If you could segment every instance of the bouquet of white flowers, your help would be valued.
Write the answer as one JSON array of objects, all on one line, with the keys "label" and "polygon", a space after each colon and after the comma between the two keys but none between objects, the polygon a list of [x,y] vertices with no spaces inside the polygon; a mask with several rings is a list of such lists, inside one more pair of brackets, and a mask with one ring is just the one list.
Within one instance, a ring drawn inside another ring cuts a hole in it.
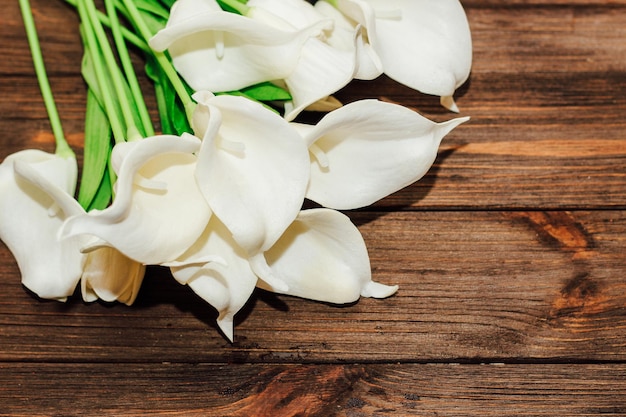
[{"label": "bouquet of white flowers", "polygon": [[[84,301],[119,301],[131,305],[136,298],[148,264],[169,267],[175,280],[188,286],[218,311],[218,325],[228,339],[233,340],[233,318],[257,288],[337,304],[355,302],[360,296],[382,298],[393,295],[398,287],[373,282],[366,246],[357,227],[341,211],[367,206],[420,179],[433,164],[442,138],[468,117],[436,123],[403,106],[371,99],[341,104],[332,95],[354,79],[371,80],[383,74],[422,93],[440,96],[443,107],[458,112],[452,93],[468,78],[471,65],[471,37],[465,13],[457,0],[322,0],[312,3],[302,0],[104,0],[104,12],[97,9],[92,0],[69,0],[80,16],[84,53],[82,69],[87,88],[83,169],[77,198],[77,161],[63,134],[47,80],[28,0],[20,0],[35,65],[57,143],[56,154],[30,149],[10,155],[0,165],[1,206],[0,236],[17,260],[25,286],[42,298],[66,300],[79,284]],[[128,49],[142,52],[158,106],[159,122],[151,121]],[[325,112],[316,124],[304,124],[298,117],[305,111]]]}]

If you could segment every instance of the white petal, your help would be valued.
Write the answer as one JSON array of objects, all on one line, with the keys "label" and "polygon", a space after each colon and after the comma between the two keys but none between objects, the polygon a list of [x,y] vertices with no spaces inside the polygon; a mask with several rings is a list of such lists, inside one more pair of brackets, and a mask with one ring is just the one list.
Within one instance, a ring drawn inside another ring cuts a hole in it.
[{"label": "white petal", "polygon": [[292,101],[285,103],[285,119],[291,121],[303,110],[309,106],[335,93],[346,85],[352,80],[355,69],[355,50],[349,51],[343,51],[335,48],[315,38],[310,38],[303,46],[301,55],[297,65],[292,73],[284,79],[292,97]]},{"label": "white petal", "polygon": [[136,300],[145,272],[145,266],[128,258],[115,249],[110,247],[98,249],[89,253],[87,259],[81,279],[81,290],[84,301],[90,302],[99,299],[109,302],[117,301],[130,305]]},{"label": "white petal", "polygon": [[379,56],[369,43],[365,41],[363,31],[360,26],[356,29],[358,30],[358,35],[356,39],[356,55],[357,59],[354,78],[361,80],[372,80],[380,76],[384,71],[383,64],[381,61]]},{"label": "white petal", "polygon": [[[359,6],[373,9],[376,17],[375,28],[364,22],[368,32],[369,40],[381,59],[385,73],[391,78],[423,93],[441,96],[452,96],[454,92],[469,76],[472,60],[472,45],[469,25],[464,11],[459,0],[338,0],[341,11],[350,9],[349,13]],[[400,18],[387,18],[383,15],[389,11],[399,11]]]},{"label": "white petal", "polygon": [[189,85],[196,91],[207,90],[215,92],[237,90],[256,83],[283,78],[290,74],[297,62],[303,43],[311,36],[317,35],[328,23],[319,22],[295,32],[280,30],[253,19],[232,13],[221,11],[209,11],[207,12],[195,12],[192,16],[181,19],[171,16],[166,27],[157,33],[150,41],[150,46],[157,51],[168,49],[175,67]]},{"label": "white petal", "polygon": [[[195,243],[193,247],[177,260],[181,266],[170,268],[174,277],[180,283],[189,285],[192,290],[215,308],[219,314],[217,321],[220,328],[229,340],[233,341],[233,322],[235,314],[244,306],[255,288],[257,277],[252,271],[246,259],[247,255],[245,251],[236,244],[225,227],[217,218],[213,217],[200,239]],[[224,262],[208,262],[204,264],[197,263],[198,258],[219,257]]]},{"label": "white petal", "polygon": [[207,105],[215,96],[214,94],[205,90],[194,92],[193,98],[199,105],[195,107],[192,118],[192,128],[196,136],[202,139],[203,142],[209,142],[215,139],[221,126],[222,118],[220,111],[211,111],[211,108]]},{"label": "white petal", "polygon": [[219,12],[223,11],[222,9],[216,0],[177,0],[172,6],[170,10],[170,18],[174,21],[178,21],[190,18],[200,13],[207,12]]},{"label": "white petal", "polygon": [[290,122],[290,125],[300,134],[302,138],[308,137],[313,130],[314,132],[315,126],[315,125],[308,124],[296,122]]},{"label": "white petal", "polygon": [[[252,8],[248,16],[255,19],[267,18],[268,13],[278,18],[288,26],[283,26],[283,30],[291,30],[300,28],[304,28],[327,18],[314,8],[312,4],[305,0],[248,0],[246,4]],[[267,11],[262,17],[257,15],[260,10]],[[273,19],[265,23],[271,24],[277,22]]]},{"label": "white petal", "polygon": [[[318,1],[314,6],[320,13],[333,19],[335,26],[331,35],[327,40],[328,43],[339,49],[352,49],[356,47],[355,53],[356,61],[354,78],[361,80],[372,80],[383,73],[383,65],[378,55],[367,40],[366,42],[367,34],[366,27],[375,33],[375,24],[374,11],[366,4],[353,5],[352,3],[347,3],[343,6],[351,9],[351,13],[355,14],[355,20],[345,15],[325,1]],[[356,45],[354,41],[356,35]]]},{"label": "white petal", "polygon": [[8,156],[0,165],[0,237],[15,257],[22,276],[22,283],[29,289],[42,298],[64,300],[73,293],[82,272],[84,257],[79,251],[81,239],[58,240],[58,232],[66,218],[82,210],[72,197],[76,182],[77,171],[76,160],[72,158],[63,158],[37,150],[26,150]]},{"label": "white petal", "polygon": [[453,97],[451,96],[441,96],[440,99],[440,104],[445,108],[453,112],[459,113],[459,109],[455,102]]},{"label": "white petal", "polygon": [[248,259],[249,264],[256,276],[263,280],[267,284],[272,287],[276,291],[285,292],[289,290],[288,284],[280,278],[276,276],[268,264],[266,259],[263,253],[258,253]]},{"label": "white petal", "polygon": [[[222,122],[215,137],[205,136],[199,155],[196,177],[200,188],[213,211],[232,233],[236,242],[252,256],[270,248],[297,215],[302,205],[310,173],[307,148],[298,132],[278,115],[258,104],[242,97],[228,96],[219,96],[202,103],[200,95],[193,95],[199,102],[198,108],[208,107],[211,117]],[[237,143],[241,151],[233,149]]]},{"label": "white petal", "polygon": [[440,142],[448,132],[469,118],[458,118],[442,123],[436,123],[403,106],[374,100],[362,100],[347,105],[328,114],[304,136],[307,143],[313,145],[315,150],[312,154],[320,153],[326,157],[326,163],[319,163],[319,158],[312,157],[310,182],[306,197],[324,206],[337,209],[352,209],[369,205],[392,193],[397,191],[418,180],[426,173],[435,160]]},{"label": "white petal", "polygon": [[[63,230],[66,235],[89,234],[99,237],[135,261],[146,264],[160,264],[173,260],[185,251],[201,234],[211,215],[210,210],[198,188],[194,178],[197,158],[192,153],[199,149],[200,141],[191,135],[180,136],[157,136],[137,141],[116,145],[114,153],[121,152],[125,155],[118,174],[117,194],[111,206],[102,211],[95,211],[68,219]],[[145,188],[146,184],[157,184],[156,188]]]},{"label": "white petal", "polygon": [[355,302],[361,295],[380,298],[390,296],[397,290],[397,286],[388,286],[372,282],[368,253],[362,237],[359,231],[344,214],[330,209],[314,209],[303,211],[285,233],[273,248],[266,252],[265,256],[273,273],[289,285],[289,291],[280,291],[259,280],[259,287],[273,291],[315,300],[339,304]]},{"label": "white petal", "polygon": [[[355,69],[355,34],[353,30],[351,39],[352,43],[345,48],[338,48],[326,42],[326,34],[317,38],[311,37],[303,44],[300,56],[294,69],[284,80],[293,99],[285,104],[285,119],[291,121],[304,109],[310,105],[326,98],[345,86],[348,82],[352,80]],[[262,16],[273,16],[283,23],[279,26],[274,22],[267,22],[281,29],[295,31],[327,20],[329,28],[332,27],[332,20],[326,17],[318,11],[308,2],[304,0],[250,0],[247,4],[253,8],[250,16],[255,19],[261,10],[265,12]]]}]

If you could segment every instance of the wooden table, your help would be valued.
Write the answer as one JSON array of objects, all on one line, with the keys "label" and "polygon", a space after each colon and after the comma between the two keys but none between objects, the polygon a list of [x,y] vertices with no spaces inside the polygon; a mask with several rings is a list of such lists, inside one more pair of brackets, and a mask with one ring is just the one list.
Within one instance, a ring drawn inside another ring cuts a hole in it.
[{"label": "wooden table", "polygon": [[[234,343],[230,343],[215,329],[215,312],[187,288],[177,284],[165,269],[151,268],[135,306],[83,303],[78,294],[65,304],[39,300],[21,287],[18,269],[5,245],[0,246],[0,416],[76,415],[261,416],[519,416],[626,415],[626,1],[538,0],[465,0],[464,4],[474,36],[474,65],[470,80],[456,94],[461,113],[473,118],[446,137],[435,166],[423,180],[369,208],[348,213],[361,230],[369,248],[374,277],[381,282],[401,285],[397,296],[384,300],[363,299],[354,305],[340,307],[258,291],[237,318]],[[16,1],[2,0],[0,57],[0,158],[29,146],[53,151],[52,137],[35,78]],[[45,57],[67,135],[78,151],[82,140],[85,88],[78,72],[81,52],[75,12],[57,0],[32,0]],[[375,82],[355,82],[336,96],[346,102],[365,97],[378,97],[411,107],[438,121],[451,118],[432,97],[421,96],[383,77]]]}]

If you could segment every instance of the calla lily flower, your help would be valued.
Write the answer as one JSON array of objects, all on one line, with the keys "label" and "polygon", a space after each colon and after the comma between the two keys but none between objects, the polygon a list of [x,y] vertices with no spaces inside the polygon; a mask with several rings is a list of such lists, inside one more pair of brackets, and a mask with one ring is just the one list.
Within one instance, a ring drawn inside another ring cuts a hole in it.
[{"label": "calla lily flower", "polygon": [[[356,58],[355,31],[350,32],[350,43],[341,47],[327,43],[327,36],[332,36],[333,30],[327,30],[319,37],[309,37],[303,45],[297,63],[292,72],[283,79],[293,99],[285,103],[285,119],[291,121],[303,110],[313,104],[330,96],[349,83],[353,78],[356,66]],[[304,0],[249,0],[247,5],[251,7],[250,18],[261,20],[282,30],[295,32],[310,26],[327,22],[327,26],[332,27],[332,20],[320,13],[308,2]]]},{"label": "calla lily flower", "polygon": [[355,51],[344,51],[336,49],[316,38],[310,38],[304,45],[298,64],[292,73],[284,79],[286,85],[292,97],[291,101],[285,102],[285,113],[284,118],[288,121],[292,121],[300,112],[314,104],[325,99],[345,86],[352,80],[355,69]]},{"label": "calla lily flower", "polygon": [[353,209],[369,205],[403,188],[420,179],[434,163],[441,140],[455,127],[469,119],[464,117],[441,123],[432,122],[415,112],[400,105],[373,100],[361,100],[344,106],[328,114],[315,126],[300,125],[299,129],[309,147],[311,155],[311,177],[306,197],[326,207],[337,209]]},{"label": "calla lily flower", "polygon": [[[25,269],[34,273],[22,273],[24,285],[42,298],[64,300],[73,293],[80,278],[84,301],[93,301],[100,297],[107,302],[117,300],[130,304],[134,301],[139,288],[145,267],[125,257],[113,248],[102,248],[86,255],[81,252],[81,248],[87,245],[90,237],[82,236],[72,237],[68,239],[58,239],[59,232],[62,228],[63,220],[72,216],[84,214],[84,210],[70,194],[74,191],[76,175],[76,161],[72,158],[61,158],[39,151],[28,150],[11,156],[4,162],[10,164],[11,159],[15,159],[14,166],[17,181],[21,189],[28,192],[41,206],[36,210],[27,210],[21,205],[14,206],[19,200],[12,194],[4,194],[13,196],[5,201],[11,202],[15,209],[21,209],[19,213],[14,213],[10,223],[18,227],[20,239],[12,239],[12,241],[25,240],[18,247],[18,265],[25,265]],[[7,173],[4,164],[0,166],[0,177]],[[11,214],[11,210],[2,210],[2,214]],[[8,230],[0,225],[0,232]],[[35,231],[29,234],[28,230],[34,227]],[[46,245],[38,249],[39,244]],[[5,224],[4,218],[0,223]]]},{"label": "calla lily flower", "polygon": [[196,178],[202,192],[213,212],[230,231],[234,239],[248,254],[252,263],[256,265],[255,259],[260,260],[256,255],[261,254],[272,246],[296,217],[302,205],[309,178],[310,166],[307,147],[299,134],[291,125],[278,115],[260,104],[239,96],[215,96],[207,92],[198,92],[193,97],[198,103],[194,117],[194,130],[198,136],[203,137],[202,146],[198,155]]},{"label": "calla lily flower", "polygon": [[256,20],[260,20],[279,29],[290,30],[297,28],[304,28],[318,23],[319,21],[327,19],[316,10],[311,3],[305,0],[248,0],[246,3],[250,10],[247,16]]},{"label": "calla lily flower", "polygon": [[189,85],[196,91],[205,90],[216,92],[238,90],[257,83],[285,78],[293,71],[299,59],[302,46],[307,39],[320,33],[329,22],[318,22],[296,31],[285,31],[248,17],[222,11],[214,0],[178,0],[173,6],[166,27],[157,33],[148,43],[155,51],[163,51],[167,49],[177,70]]},{"label": "calla lily flower", "polygon": [[104,246],[112,246],[131,259],[144,264],[161,264],[174,260],[198,239],[212,214],[194,180],[197,159],[194,153],[200,148],[200,139],[186,133],[182,137],[168,135],[156,136],[132,142],[119,143],[113,148],[112,161],[118,176],[116,187],[117,194],[111,206],[101,211],[96,210],[70,218],[65,223],[63,230],[65,236],[86,234],[98,237],[103,241],[83,250],[89,251]]},{"label": "calla lily flower", "polygon": [[[75,190],[77,175],[77,167],[75,157],[63,157],[37,150],[24,150],[8,156],[0,165],[0,238],[14,255],[21,273],[23,285],[42,298],[64,301],[73,293],[82,273],[84,261],[84,255],[80,253],[81,239],[58,240],[58,233],[65,218],[83,210],[72,197]],[[54,199],[49,193],[61,197]]]},{"label": "calla lily flower", "polygon": [[248,255],[233,239],[229,230],[221,223],[217,217],[213,216],[203,234],[191,248],[176,260],[176,265],[170,268],[174,277],[179,283],[188,285],[197,294],[215,308],[218,312],[217,324],[228,339],[233,342],[233,330],[234,316],[245,304],[254,290],[258,279],[252,270],[247,259]]},{"label": "calla lily flower", "polygon": [[145,265],[130,259],[113,247],[102,247],[88,253],[81,280],[81,292],[84,301],[91,302],[101,299],[107,302],[119,301],[127,305],[132,305],[137,296],[145,274]]},{"label": "calla lily flower", "polygon": [[366,29],[369,42],[380,58],[385,74],[398,82],[424,93],[440,96],[442,105],[453,111],[459,111],[452,97],[455,90],[465,82],[469,76],[472,60],[472,46],[470,28],[461,3],[457,0],[330,0],[341,12]]},{"label": "calla lily flower", "polygon": [[[367,40],[367,32],[361,24],[356,23],[345,15],[335,7],[326,1],[317,1],[314,6],[321,14],[333,20],[334,26],[331,34],[327,37],[326,42],[338,49],[343,50],[349,50],[355,48],[355,64],[354,78],[362,80],[372,80],[383,74],[383,65],[378,55]],[[372,17],[367,23],[373,24],[373,14],[366,14]],[[367,5],[363,4],[362,7],[368,9]]]},{"label": "calla lily flower", "polygon": [[323,208],[319,209],[303,210],[274,246],[264,254],[274,275],[288,284],[289,289],[285,291],[275,288],[263,281],[259,281],[258,287],[271,291],[330,303],[341,304],[354,302],[361,296],[379,298],[385,298],[395,293],[399,287],[386,285],[372,281],[368,252],[361,234],[346,215],[334,210]]}]

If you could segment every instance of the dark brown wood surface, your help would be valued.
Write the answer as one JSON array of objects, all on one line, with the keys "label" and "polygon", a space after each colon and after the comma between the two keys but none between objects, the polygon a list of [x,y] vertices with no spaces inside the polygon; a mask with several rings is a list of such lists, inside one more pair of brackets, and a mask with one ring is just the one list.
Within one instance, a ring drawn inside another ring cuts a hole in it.
[{"label": "dark brown wood surface", "polygon": [[[370,253],[374,277],[381,282],[401,285],[398,294],[386,300],[367,299],[341,307],[258,291],[237,318],[234,344],[224,340],[214,325],[216,313],[188,289],[177,284],[165,269],[151,267],[135,306],[83,303],[77,295],[64,304],[37,299],[20,285],[19,272],[10,252],[0,243],[0,416],[131,416],[148,415],[193,416],[626,416],[626,1],[539,0],[523,1],[465,0],[464,5],[473,31],[474,63],[471,79],[457,92],[461,113],[473,118],[446,137],[435,166],[423,180],[366,209],[348,213],[363,233]],[[27,147],[53,150],[52,136],[35,78],[17,2],[3,0],[0,30],[0,158]],[[80,153],[86,90],[79,74],[81,52],[75,12],[59,0],[31,0],[53,89],[68,138]],[[422,96],[383,77],[373,82],[355,82],[336,95],[345,102],[370,96],[398,102],[439,121],[452,117],[431,97]]]}]

